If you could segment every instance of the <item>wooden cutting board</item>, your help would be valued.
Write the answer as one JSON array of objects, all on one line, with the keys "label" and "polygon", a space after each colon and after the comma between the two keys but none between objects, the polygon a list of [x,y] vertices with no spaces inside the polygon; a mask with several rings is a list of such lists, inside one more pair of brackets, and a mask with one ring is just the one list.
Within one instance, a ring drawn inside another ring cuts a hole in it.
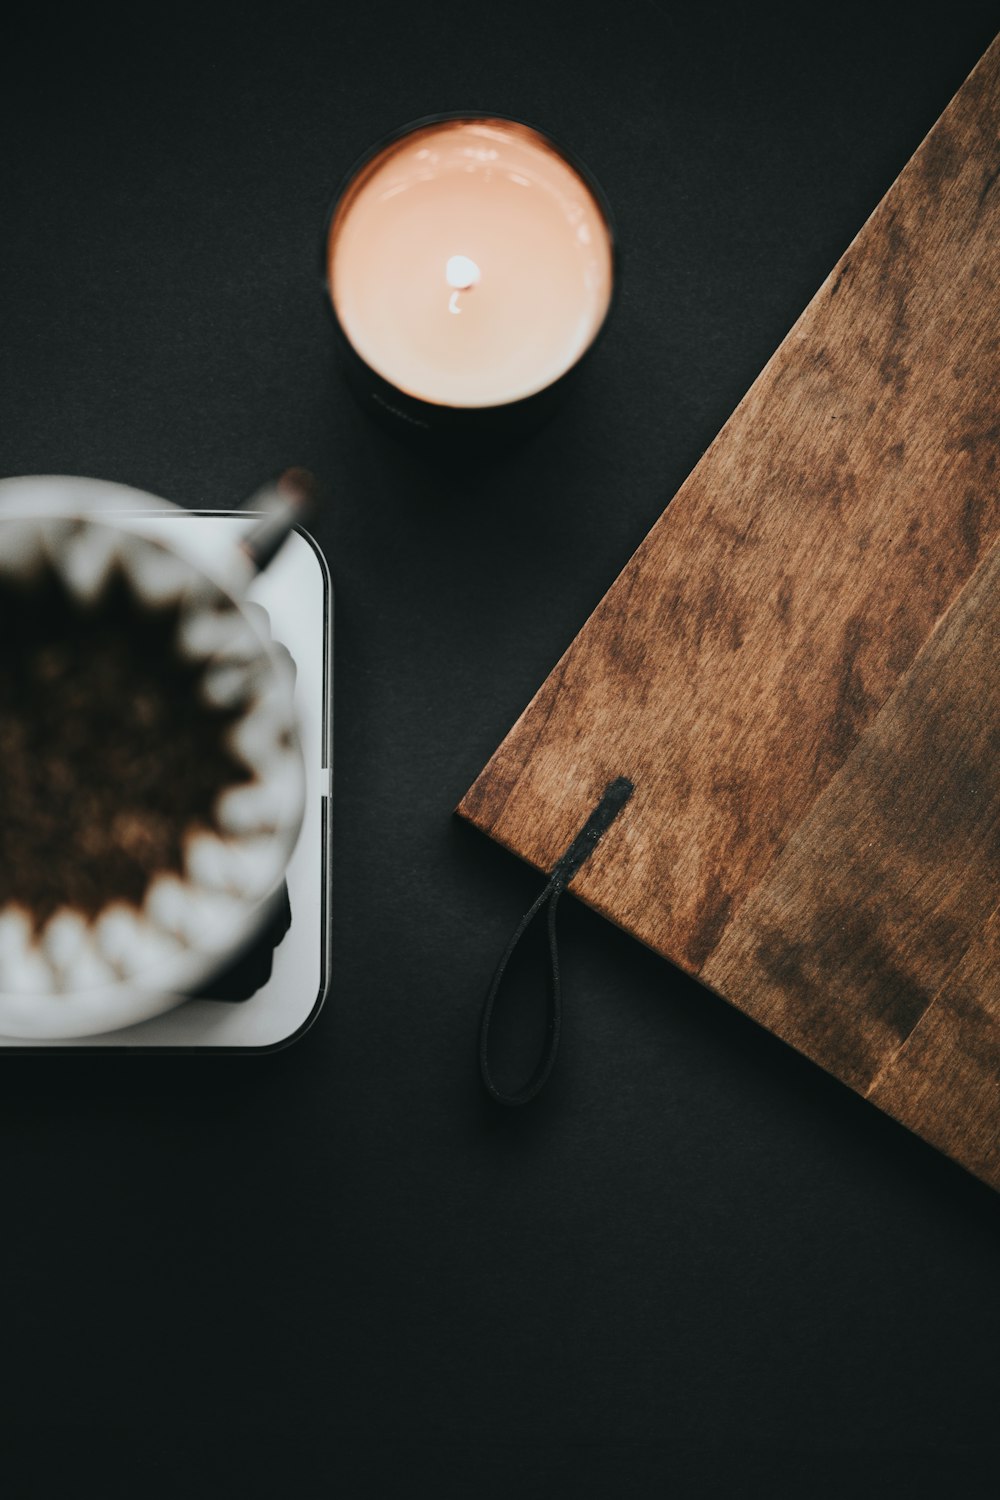
[{"label": "wooden cutting board", "polygon": [[460,814],[543,870],[555,864],[612,777],[630,777],[636,792],[572,885],[576,894],[981,1177],[1000,1188],[1000,416],[1000,39],[982,59],[460,804]]}]

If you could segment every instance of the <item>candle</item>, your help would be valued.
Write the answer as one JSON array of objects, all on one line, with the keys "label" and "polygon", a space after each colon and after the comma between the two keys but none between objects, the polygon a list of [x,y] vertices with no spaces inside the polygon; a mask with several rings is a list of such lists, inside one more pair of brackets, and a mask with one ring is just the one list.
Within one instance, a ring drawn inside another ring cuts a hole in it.
[{"label": "candle", "polygon": [[487,412],[493,409],[539,405],[536,399],[552,390],[591,347],[608,314],[613,288],[613,236],[599,189],[542,134],[522,124],[499,118],[445,117],[408,128],[368,157],[350,178],[333,208],[326,243],[327,285],[336,321],[350,349],[359,394],[414,427],[437,426],[443,413]]}]

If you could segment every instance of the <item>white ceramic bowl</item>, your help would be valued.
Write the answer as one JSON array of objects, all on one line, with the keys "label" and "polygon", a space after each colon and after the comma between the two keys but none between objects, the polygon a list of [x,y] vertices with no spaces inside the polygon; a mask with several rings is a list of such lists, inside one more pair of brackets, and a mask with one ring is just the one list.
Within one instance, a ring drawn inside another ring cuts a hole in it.
[{"label": "white ceramic bowl", "polygon": [[179,551],[145,535],[129,513],[172,508],[152,496],[95,481],[34,477],[0,482],[0,575],[25,580],[47,566],[55,568],[80,600],[97,599],[111,569],[122,571],[137,599],[151,607],[176,601],[181,607],[178,641],[186,656],[206,663],[201,688],[209,702],[225,707],[249,697],[249,707],[230,731],[232,745],[252,770],[253,781],[223,792],[215,805],[219,834],[201,832],[185,840],[183,876],[160,875],[153,878],[141,910],[115,902],[90,923],[63,907],[35,934],[26,912],[10,904],[0,909],[0,1035],[49,1040],[97,1034],[137,1023],[178,1005],[253,940],[271,913],[303,821],[305,774],[294,706],[294,670],[287,652],[273,644],[265,611],[238,598],[254,572],[240,557],[225,557],[212,577]]}]

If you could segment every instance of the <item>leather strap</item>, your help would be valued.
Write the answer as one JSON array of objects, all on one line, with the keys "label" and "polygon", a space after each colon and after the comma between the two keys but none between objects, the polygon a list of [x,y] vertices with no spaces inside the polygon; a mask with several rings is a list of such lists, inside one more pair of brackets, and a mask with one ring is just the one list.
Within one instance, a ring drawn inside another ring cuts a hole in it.
[{"label": "leather strap", "polygon": [[[479,1053],[480,1072],[486,1090],[495,1101],[506,1106],[517,1106],[527,1103],[538,1094],[550,1075],[556,1059],[562,1023],[562,999],[556,923],[558,900],[632,795],[635,786],[622,776],[608,784],[600,800],[575,838],[550,872],[547,884],[520,921],[503,954],[484,1002],[480,1024]],[[496,1083],[490,1064],[490,1035],[496,1002],[509,962],[531,923],[546,906],[549,974],[545,1036],[539,1060],[525,1084],[513,1092],[505,1090]]]}]

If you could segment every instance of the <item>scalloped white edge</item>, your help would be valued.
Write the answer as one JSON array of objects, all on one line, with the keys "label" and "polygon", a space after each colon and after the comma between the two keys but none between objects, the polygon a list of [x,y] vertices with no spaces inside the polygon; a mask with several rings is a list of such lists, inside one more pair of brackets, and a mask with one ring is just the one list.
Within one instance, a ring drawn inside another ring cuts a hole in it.
[{"label": "scalloped white edge", "polygon": [[[53,957],[42,957],[50,924],[67,913],[57,912],[30,947],[33,968],[36,956],[48,970],[53,988],[16,991],[0,989],[0,1035],[47,1040],[95,1035],[132,1025],[168,1011],[250,944],[272,908],[301,830],[305,808],[305,766],[291,699],[294,685],[280,647],[272,641],[267,614],[251,603],[245,609],[221,581],[181,554],[182,568],[171,567],[175,556],[162,542],[128,530],[114,514],[116,508],[175,509],[169,503],[122,486],[55,476],[32,476],[27,479],[0,481],[0,522],[9,519],[8,493],[32,491],[30,529],[44,535],[63,521],[80,520],[128,534],[114,550],[136,583],[145,557],[165,555],[172,561],[158,570],[150,592],[151,603],[181,596],[175,587],[186,570],[194,587],[181,592],[190,599],[192,615],[201,613],[223,594],[228,608],[240,615],[241,629],[233,635],[234,656],[227,659],[222,639],[206,654],[222,670],[238,663],[258,676],[259,670],[247,650],[249,637],[256,641],[260,659],[269,664],[251,713],[259,712],[268,697],[287,695],[280,727],[291,730],[291,747],[279,750],[281,792],[264,809],[273,826],[268,830],[244,815],[240,833],[190,835],[185,855],[185,880],[174,883],[189,896],[201,890],[203,904],[228,903],[225,940],[213,945],[206,936],[204,916],[196,911],[191,929],[179,940],[150,919],[150,902],[162,901],[162,875],[151,884],[142,913],[133,912],[137,930],[147,927],[150,942],[144,946],[157,973],[157,990],[142,988],[142,973],[91,988],[54,988],[60,980]],[[230,869],[231,880],[224,891],[193,876],[189,851],[192,840],[215,840],[220,847],[247,844],[251,873]],[[93,936],[104,912],[88,928],[85,969],[93,973],[107,967]],[[274,850],[271,881],[261,893],[262,843]],[[268,786],[257,779],[240,790],[257,793],[263,807]],[[83,568],[80,593],[85,598],[94,576]],[[292,798],[290,777],[297,781],[297,795]],[[260,775],[260,756],[250,768]],[[65,509],[71,495],[77,502]]]}]

